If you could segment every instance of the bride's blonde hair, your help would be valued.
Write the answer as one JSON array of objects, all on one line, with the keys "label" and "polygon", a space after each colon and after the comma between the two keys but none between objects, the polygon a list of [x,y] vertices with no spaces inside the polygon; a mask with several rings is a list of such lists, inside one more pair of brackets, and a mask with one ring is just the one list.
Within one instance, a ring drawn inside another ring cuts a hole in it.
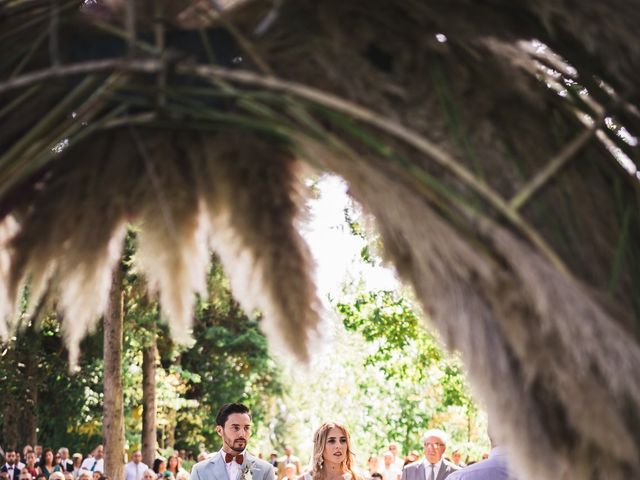
[{"label": "bride's blonde hair", "polygon": [[333,427],[340,429],[346,438],[347,449],[345,461],[341,462],[345,473],[349,473],[352,480],[362,480],[355,473],[352,468],[353,462],[353,453],[351,449],[351,442],[348,430],[342,425],[335,422],[328,422],[323,424],[314,432],[313,442],[314,444],[312,460],[312,477],[316,479],[321,475],[323,464],[323,454],[329,432]]}]

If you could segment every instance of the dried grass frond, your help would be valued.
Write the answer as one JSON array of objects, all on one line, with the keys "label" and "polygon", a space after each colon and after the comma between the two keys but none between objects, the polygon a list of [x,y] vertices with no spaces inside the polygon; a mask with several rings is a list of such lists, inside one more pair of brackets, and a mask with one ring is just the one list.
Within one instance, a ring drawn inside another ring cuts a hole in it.
[{"label": "dried grass frond", "polygon": [[265,329],[271,341],[282,347],[288,347],[301,359],[308,360],[308,349],[310,338],[317,334],[319,320],[320,304],[316,296],[313,278],[314,267],[309,250],[298,229],[304,207],[304,197],[299,170],[301,166],[285,149],[262,138],[250,135],[230,135],[222,138],[205,139],[207,164],[205,171],[211,187],[203,193],[213,228],[212,246],[219,253],[222,265],[230,277],[233,290],[246,310],[259,309],[265,314]]}]

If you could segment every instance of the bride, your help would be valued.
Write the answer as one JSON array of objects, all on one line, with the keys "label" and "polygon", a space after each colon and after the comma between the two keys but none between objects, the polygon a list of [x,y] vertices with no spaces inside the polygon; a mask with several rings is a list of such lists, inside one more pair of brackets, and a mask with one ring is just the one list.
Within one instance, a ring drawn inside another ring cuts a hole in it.
[{"label": "bride", "polygon": [[362,480],[362,477],[356,474],[352,467],[353,461],[353,454],[351,450],[351,443],[349,433],[345,427],[337,423],[332,422],[323,424],[315,431],[313,440],[314,444],[313,453],[311,464],[311,471],[300,476],[299,480]]}]

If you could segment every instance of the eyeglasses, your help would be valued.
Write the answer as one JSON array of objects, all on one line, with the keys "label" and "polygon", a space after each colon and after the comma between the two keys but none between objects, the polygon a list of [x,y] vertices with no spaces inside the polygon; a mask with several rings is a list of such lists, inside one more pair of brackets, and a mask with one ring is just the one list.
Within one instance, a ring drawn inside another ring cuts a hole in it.
[{"label": "eyeglasses", "polygon": [[442,443],[434,443],[428,442],[424,444],[426,446],[424,447],[429,447],[436,448],[446,446]]}]

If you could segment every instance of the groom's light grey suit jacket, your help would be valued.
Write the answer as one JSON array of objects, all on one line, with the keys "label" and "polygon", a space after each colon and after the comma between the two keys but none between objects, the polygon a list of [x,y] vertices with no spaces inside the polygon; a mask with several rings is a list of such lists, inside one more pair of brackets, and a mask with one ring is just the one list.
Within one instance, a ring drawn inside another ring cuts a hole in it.
[{"label": "groom's light grey suit jacket", "polygon": [[[229,479],[228,476],[224,459],[221,454],[218,452],[210,458],[196,464],[191,471],[191,480],[238,480],[236,479]],[[241,467],[243,472],[248,465],[251,473],[252,480],[274,480],[274,470],[272,465],[268,462],[257,458],[250,454],[245,452],[243,463]]]},{"label": "groom's light grey suit jacket", "polygon": [[[418,461],[404,467],[402,474],[401,480],[426,480],[425,470],[425,466],[423,461]],[[452,473],[460,468],[445,459],[443,459],[442,464],[435,480],[443,480]]]}]

